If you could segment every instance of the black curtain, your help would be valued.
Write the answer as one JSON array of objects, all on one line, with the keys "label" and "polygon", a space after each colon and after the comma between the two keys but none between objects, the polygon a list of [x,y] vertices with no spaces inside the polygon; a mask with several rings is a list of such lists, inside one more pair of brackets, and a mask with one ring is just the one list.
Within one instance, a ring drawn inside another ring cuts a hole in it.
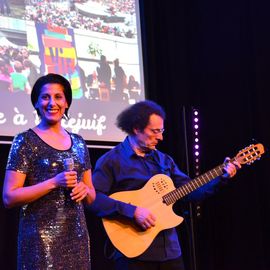
[{"label": "black curtain", "polygon": [[[221,163],[227,155],[233,157],[239,150],[253,142],[252,138],[269,147],[270,131],[268,120],[270,113],[268,94],[270,88],[269,71],[270,55],[269,14],[270,2],[250,0],[216,0],[172,0],[168,1],[154,0],[141,1],[141,17],[147,98],[154,100],[163,106],[167,112],[166,129],[160,149],[170,154],[182,169],[186,171],[186,154],[182,110],[194,106],[200,110],[201,171],[203,172]],[[270,211],[269,196],[270,186],[268,167],[270,154],[265,154],[261,160],[243,168],[227,187],[202,203],[201,217],[195,219],[196,252],[197,266],[198,270],[254,270],[270,270],[269,246],[270,236],[268,215]],[[7,269],[16,269],[16,242],[18,209],[6,210],[1,203],[1,242],[0,246],[1,262]],[[103,247],[105,236],[100,221],[89,213],[87,217],[91,239],[92,264],[94,270],[112,268],[111,262],[103,259]],[[179,227],[187,268],[190,269],[189,251],[190,247],[188,226],[184,223]],[[5,166],[9,145],[0,145],[0,175],[3,180]],[[98,157],[108,150],[90,149],[93,165]]]},{"label": "black curtain", "polygon": [[[154,99],[166,109],[167,115],[165,139],[161,147],[175,158],[180,167],[185,170],[184,158],[186,154],[183,143],[183,121],[181,111],[182,107],[197,107],[200,112],[201,151],[202,173],[222,162],[225,156],[233,156],[242,148],[257,140],[269,147],[270,131],[268,120],[270,113],[268,94],[269,83],[270,41],[269,29],[270,21],[268,12],[270,3],[266,1],[245,0],[233,1],[192,0],[188,1],[171,0],[166,2],[162,1],[140,1],[143,5],[142,10],[146,72],[146,87],[149,99]],[[270,269],[269,255],[269,201],[268,196],[270,189],[267,167],[269,163],[269,155],[265,154],[261,161],[242,169],[231,183],[224,189],[202,203],[201,218],[195,220],[197,268],[201,270]]]}]

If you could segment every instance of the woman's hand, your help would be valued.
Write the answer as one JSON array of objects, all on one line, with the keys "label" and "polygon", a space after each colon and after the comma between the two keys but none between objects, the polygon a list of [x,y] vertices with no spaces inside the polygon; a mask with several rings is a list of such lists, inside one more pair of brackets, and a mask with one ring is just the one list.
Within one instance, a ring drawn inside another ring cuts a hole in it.
[{"label": "woman's hand", "polygon": [[70,195],[72,200],[77,201],[75,202],[79,202],[81,201],[89,194],[89,190],[90,188],[83,182],[79,182],[79,184],[78,182],[74,188],[73,188],[71,193]]},{"label": "woman's hand", "polygon": [[77,172],[75,171],[65,171],[58,174],[54,177],[55,183],[55,184],[57,187],[61,187],[74,188],[77,184]]}]

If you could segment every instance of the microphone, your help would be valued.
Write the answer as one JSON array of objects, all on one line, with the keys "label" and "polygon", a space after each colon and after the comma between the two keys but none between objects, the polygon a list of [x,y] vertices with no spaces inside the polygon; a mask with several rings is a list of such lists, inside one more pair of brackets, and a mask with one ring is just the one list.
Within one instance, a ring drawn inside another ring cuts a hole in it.
[{"label": "microphone", "polygon": [[[74,162],[73,158],[65,158],[63,161],[64,170],[67,171],[73,171],[74,169]],[[67,193],[71,192],[69,190],[65,188],[64,191],[64,193],[69,192]],[[67,196],[66,194],[65,196]]]},{"label": "microphone", "polygon": [[63,160],[63,163],[65,171],[70,171],[74,170],[74,162],[73,158],[67,158]]}]

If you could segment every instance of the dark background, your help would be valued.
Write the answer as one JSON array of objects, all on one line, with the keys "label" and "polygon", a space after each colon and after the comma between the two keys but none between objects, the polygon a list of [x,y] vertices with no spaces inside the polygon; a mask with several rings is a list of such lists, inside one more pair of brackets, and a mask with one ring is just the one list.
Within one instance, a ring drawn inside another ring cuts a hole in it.
[{"label": "dark background", "polygon": [[[172,0],[168,1],[156,0],[140,1],[141,5],[142,31],[146,86],[148,98],[154,100],[163,106],[167,113],[166,130],[160,149],[170,154],[182,170],[188,172],[186,157],[191,160],[191,152],[186,152],[185,145],[183,107],[187,108],[196,107],[200,112],[201,171],[203,172],[221,163],[227,155],[234,157],[238,151],[256,140],[268,147],[270,138],[270,128],[268,119],[270,112],[268,93],[270,86],[269,74],[270,52],[270,30],[269,1],[247,0],[185,0]],[[270,269],[270,229],[269,214],[270,210],[269,197],[270,185],[268,168],[269,164],[269,155],[267,152],[262,159],[249,167],[245,166],[228,186],[201,204],[201,218],[195,218],[196,254],[197,269],[202,270],[266,270]],[[4,269],[16,269],[16,243],[18,220],[18,209],[6,210],[1,203],[0,210],[1,219],[0,226],[0,262]],[[100,221],[90,214],[86,214],[91,238],[92,265],[94,270],[111,269],[111,262],[103,259],[103,244],[105,237]],[[179,227],[187,269],[191,268],[190,251],[190,232],[187,221]],[[4,170],[10,145],[0,145],[0,178],[4,179]],[[93,166],[98,157],[106,151],[105,149],[90,149]]]}]

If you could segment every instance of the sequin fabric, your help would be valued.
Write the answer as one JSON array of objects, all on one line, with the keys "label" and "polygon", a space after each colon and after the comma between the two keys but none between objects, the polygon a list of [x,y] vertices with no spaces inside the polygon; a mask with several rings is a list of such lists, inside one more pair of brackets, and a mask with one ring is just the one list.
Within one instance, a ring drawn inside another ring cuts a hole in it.
[{"label": "sequin fabric", "polygon": [[[58,188],[39,199],[26,205],[21,208],[18,238],[18,252],[17,269],[30,270],[34,270],[51,269],[55,270],[66,269],[79,269],[83,270],[90,269],[90,245],[86,222],[82,203],[76,203],[70,199],[70,194],[71,190],[67,188]],[[55,149],[47,144],[31,130],[18,134],[14,139],[10,152],[7,165],[7,170],[12,170],[26,174],[25,186],[35,185],[36,184],[53,177],[64,170],[63,160],[66,158],[73,158],[74,162],[74,168],[77,172],[79,182],[81,179],[83,171],[91,168],[88,150],[82,138],[75,134],[71,134],[72,144],[70,149],[63,151]]]}]

